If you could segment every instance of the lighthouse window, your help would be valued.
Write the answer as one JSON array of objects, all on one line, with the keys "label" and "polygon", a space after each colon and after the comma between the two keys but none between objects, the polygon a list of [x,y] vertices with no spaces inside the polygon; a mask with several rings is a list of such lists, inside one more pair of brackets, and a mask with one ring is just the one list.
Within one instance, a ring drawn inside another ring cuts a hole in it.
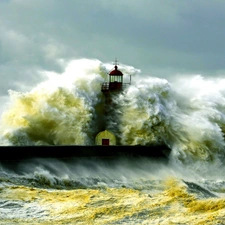
[{"label": "lighthouse window", "polygon": [[116,82],[114,81],[118,82],[122,82],[122,76],[110,76],[110,82]]}]

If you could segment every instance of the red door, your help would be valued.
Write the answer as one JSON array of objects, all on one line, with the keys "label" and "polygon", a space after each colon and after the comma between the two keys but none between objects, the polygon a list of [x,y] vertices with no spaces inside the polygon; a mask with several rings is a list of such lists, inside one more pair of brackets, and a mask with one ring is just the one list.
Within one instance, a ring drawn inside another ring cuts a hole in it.
[{"label": "red door", "polygon": [[102,145],[109,145],[109,139],[102,139]]}]

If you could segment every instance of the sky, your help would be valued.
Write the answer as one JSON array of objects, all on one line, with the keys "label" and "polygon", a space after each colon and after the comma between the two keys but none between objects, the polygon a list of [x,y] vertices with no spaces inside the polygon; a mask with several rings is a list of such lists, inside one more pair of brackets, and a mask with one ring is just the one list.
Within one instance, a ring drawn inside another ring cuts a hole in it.
[{"label": "sky", "polygon": [[44,79],[39,71],[52,71],[60,74],[64,70],[63,62],[82,58],[99,60],[104,63],[112,63],[116,56],[120,63],[140,69],[142,76],[152,76],[172,80],[176,77],[197,74],[207,78],[225,76],[225,0],[219,0],[115,0],[111,1],[107,0],[0,0],[0,103],[2,104],[8,94],[9,89],[18,91],[28,90]]}]

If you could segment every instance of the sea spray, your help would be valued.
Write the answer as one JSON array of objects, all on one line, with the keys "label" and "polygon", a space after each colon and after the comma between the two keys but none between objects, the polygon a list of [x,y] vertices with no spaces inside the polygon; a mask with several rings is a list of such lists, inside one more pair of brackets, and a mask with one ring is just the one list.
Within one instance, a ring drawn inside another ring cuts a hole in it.
[{"label": "sea spray", "polygon": [[74,63],[70,63],[66,69],[64,74],[52,76],[47,81],[40,84],[29,92],[25,93],[21,93],[10,91],[9,92],[11,99],[11,104],[9,108],[2,116],[2,130],[4,138],[8,139],[11,145],[27,145],[31,143],[34,145],[56,145],[75,144],[82,145],[93,144],[93,135],[98,127],[96,123],[97,119],[95,107],[102,99],[100,95],[100,86],[103,79],[101,75],[101,65],[99,62],[95,62],[96,64],[92,70],[77,68],[78,61]]},{"label": "sea spray", "polygon": [[169,124],[171,112],[170,111],[174,103],[170,95],[170,86],[168,82],[164,79],[152,78],[147,78],[145,79],[141,79],[136,82],[129,87],[124,95],[121,95],[119,99],[117,104],[121,106],[121,122],[119,127],[121,131],[121,136],[122,144],[127,145],[150,145],[165,144],[167,139],[167,132],[166,130]]},{"label": "sea spray", "polygon": [[[111,113],[104,117],[105,98],[101,90],[101,84],[107,80],[107,73],[113,68],[97,60],[80,59],[69,62],[65,67],[65,71],[61,74],[50,72],[42,72],[47,76],[47,80],[42,82],[30,91],[25,93],[9,90],[10,100],[8,107],[2,114],[1,121],[1,145],[95,145],[95,135],[104,128],[103,124],[117,136],[119,145],[150,145],[166,144],[171,148],[172,152],[170,156],[171,160],[183,164],[190,165],[194,162],[204,162],[219,165],[223,160],[224,155],[225,105],[225,91],[223,87],[224,79],[212,80],[205,80],[199,75],[181,78],[170,84],[167,80],[150,76],[146,77],[141,74],[139,70],[127,65],[120,65],[119,69],[124,73],[124,83],[132,75],[132,81],[128,88],[112,98],[112,103],[117,107],[110,107]],[[197,166],[201,168],[201,163]]]},{"label": "sea spray", "polygon": [[[173,160],[182,161],[190,165],[194,162],[209,162],[219,166],[224,160],[224,150],[225,148],[224,143],[225,105],[225,100],[224,89],[221,84],[225,81],[224,79],[208,80],[198,75],[194,76],[190,76],[189,79],[184,77],[173,83],[174,99],[177,103],[173,122],[170,127],[174,137],[171,140],[173,144],[172,149],[173,149],[171,157]],[[200,163],[199,168],[203,165]]]}]

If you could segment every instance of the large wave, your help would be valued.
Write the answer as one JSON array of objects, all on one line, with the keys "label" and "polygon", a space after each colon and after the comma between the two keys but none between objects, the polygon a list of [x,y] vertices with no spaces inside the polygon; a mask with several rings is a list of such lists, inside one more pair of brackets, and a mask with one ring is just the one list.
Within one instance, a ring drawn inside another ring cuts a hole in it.
[{"label": "large wave", "polygon": [[225,79],[207,80],[198,75],[185,77],[181,75],[180,79],[171,83],[165,79],[149,76],[143,76],[139,70],[131,66],[120,65],[119,69],[123,72],[125,80],[132,76],[132,84],[121,93],[113,97],[112,102],[117,107],[110,107],[111,113],[104,118],[104,96],[101,91],[101,85],[113,65],[105,64],[98,60],[81,59],[71,61],[66,66],[63,74],[47,73],[48,79],[26,93],[16,92],[9,89],[10,100],[8,107],[2,114],[1,121],[1,145],[90,145],[94,144],[95,136],[102,128],[102,120],[105,119],[107,129],[111,130],[117,137],[120,145],[144,145],[167,144],[172,150],[171,157],[175,160],[188,163],[194,160],[216,162],[224,156],[225,106]]}]

